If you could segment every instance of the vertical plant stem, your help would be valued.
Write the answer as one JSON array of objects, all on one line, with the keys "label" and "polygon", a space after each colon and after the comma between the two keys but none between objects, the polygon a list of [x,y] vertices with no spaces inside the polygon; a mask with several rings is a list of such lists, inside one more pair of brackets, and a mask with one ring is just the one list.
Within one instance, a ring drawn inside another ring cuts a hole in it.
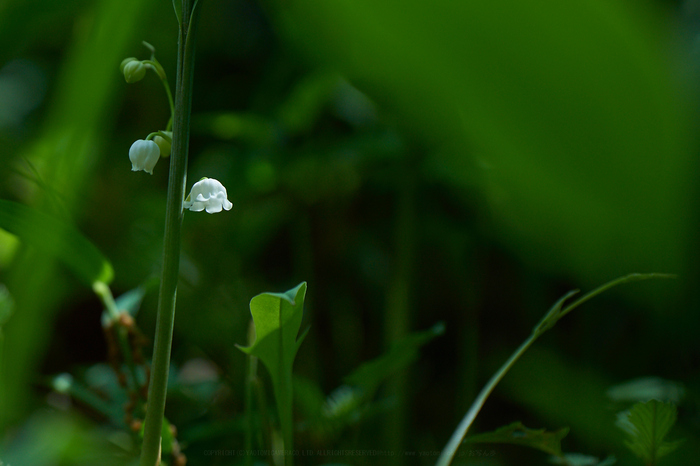
[{"label": "vertical plant stem", "polygon": [[[253,391],[257,376],[257,357],[250,355],[247,356],[248,371],[245,384],[245,406],[246,420],[245,443],[246,454],[244,465],[249,466],[253,466],[253,457],[251,453],[253,446],[253,436],[255,429],[253,414]],[[254,328],[252,320],[249,329],[248,344],[252,345],[255,339]]]},{"label": "vertical plant stem", "polygon": [[189,0],[183,0],[182,19],[179,26],[178,55],[172,152],[170,166],[166,213],[162,273],[160,287],[153,357],[140,466],[155,466],[159,464],[160,454],[161,433],[165,404],[176,300],[177,283],[179,274],[180,239],[187,166],[194,61],[196,24],[199,8],[193,8]]},{"label": "vertical plant stem", "polygon": [[[411,326],[411,284],[413,273],[416,237],[415,189],[415,176],[411,165],[414,161],[408,161],[404,165],[398,195],[397,215],[395,221],[395,253],[394,270],[387,294],[384,336],[384,345],[387,350],[396,342],[406,336]],[[397,403],[391,416],[385,417],[384,432],[387,449],[393,452],[403,451],[405,447],[405,437],[409,421],[408,408],[410,394],[408,390],[410,385],[408,371],[404,369],[387,382],[387,395]],[[401,456],[397,454],[391,457],[390,464],[401,464]]]},{"label": "vertical plant stem", "polygon": [[[285,370],[284,364],[280,364],[277,379],[277,383],[273,384],[283,441],[282,455],[282,463],[286,466],[293,466],[294,457],[291,453],[293,449],[293,406],[292,383],[291,371]],[[284,361],[283,349],[283,345],[279,345],[279,361]],[[280,308],[278,328],[283,329],[282,313]],[[273,451],[278,449],[273,446]]]}]

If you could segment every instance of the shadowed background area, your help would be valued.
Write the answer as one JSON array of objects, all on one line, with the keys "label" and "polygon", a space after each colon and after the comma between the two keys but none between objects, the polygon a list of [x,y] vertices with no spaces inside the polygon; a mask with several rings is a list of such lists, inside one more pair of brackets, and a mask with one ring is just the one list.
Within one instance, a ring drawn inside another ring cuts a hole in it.
[{"label": "shadowed background area", "polygon": [[[698,178],[696,99],[700,6],[697,1],[628,2],[623,0],[465,2],[276,0],[203,0],[197,48],[188,186],[205,175],[222,181],[235,208],[215,215],[186,212],[167,419],[176,426],[179,445],[191,465],[248,464],[249,458],[206,453],[269,448],[276,422],[269,376],[259,367],[253,440],[245,413],[249,370],[245,355],[234,346],[249,344],[250,298],[264,291],[284,292],[305,280],[308,284],[302,329],[310,328],[295,362],[295,447],[301,451],[370,450],[394,453],[392,457],[318,455],[297,460],[299,464],[432,464],[483,384],[525,338],[553,302],[572,289],[589,290],[620,275],[635,272],[675,272],[679,279],[641,282],[614,289],[566,317],[516,364],[487,402],[474,427],[474,434],[519,421],[532,428],[571,428],[561,448],[602,458],[614,453],[620,465],[642,464],[627,449],[614,417],[634,400],[609,397],[609,387],[646,376],[653,391],[671,387],[685,396],[658,396],[678,403],[679,420],[670,437],[689,439],[663,462],[668,466],[693,464],[700,456],[698,312]],[[162,247],[168,159],[159,160],[152,175],[130,171],[129,146],[167,124],[170,109],[161,84],[152,72],[138,83],[126,84],[118,66],[125,57],[149,58],[148,40],[174,86],[177,25],[169,0],[8,0],[0,8],[0,199],[24,204],[82,232],[112,264],[114,296],[137,289],[141,350],[150,358]],[[138,438],[124,421],[126,396],[109,366],[109,342],[101,328],[102,304],[69,265],[89,259],[61,250],[61,231],[46,227],[0,233],[0,374],[0,464],[132,464]],[[480,444],[464,446],[454,464],[544,464],[546,454],[515,446]],[[383,354],[385,365],[357,367]]]}]

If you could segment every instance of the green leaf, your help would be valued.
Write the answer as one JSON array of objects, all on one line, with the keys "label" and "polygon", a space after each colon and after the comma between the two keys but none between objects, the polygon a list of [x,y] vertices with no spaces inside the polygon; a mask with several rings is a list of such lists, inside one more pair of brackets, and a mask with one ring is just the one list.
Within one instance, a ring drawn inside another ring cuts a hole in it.
[{"label": "green leaf", "polygon": [[411,363],[418,357],[418,349],[436,337],[444,333],[444,324],[440,322],[428,330],[411,334],[396,342],[388,352],[377,358],[365,363],[344,379],[345,383],[362,388],[367,396],[371,396],[380,383]]},{"label": "green leaf", "polygon": [[307,287],[306,282],[302,283],[284,293],[263,293],[252,298],[250,307],[255,327],[256,339],[250,347],[237,347],[242,351],[261,360],[269,372],[271,377],[286,449],[291,449],[292,443],[292,402],[293,398],[292,379],[292,372],[295,356],[307,332],[297,338],[301,324],[304,300]]},{"label": "green leaf", "polygon": [[655,465],[659,458],[670,453],[680,446],[684,440],[669,442],[664,440],[670,429],[675,423],[677,415],[676,406],[670,403],[666,403],[656,400],[651,400],[644,403],[636,403],[629,412],[621,413],[618,417],[617,425],[628,434],[629,438],[625,443],[634,453],[648,464]]},{"label": "green leaf", "polygon": [[466,438],[464,443],[493,443],[510,444],[524,446],[536,449],[552,455],[562,456],[560,441],[569,433],[569,428],[563,428],[553,432],[548,432],[544,429],[535,430],[527,428],[520,422],[516,422],[491,432],[481,434]]},{"label": "green leaf", "polygon": [[109,262],[96,247],[71,225],[62,222],[57,219],[18,203],[0,199],[0,227],[17,236],[27,244],[60,260],[72,270],[83,281],[90,286],[96,282],[109,283],[113,277],[113,269]]}]

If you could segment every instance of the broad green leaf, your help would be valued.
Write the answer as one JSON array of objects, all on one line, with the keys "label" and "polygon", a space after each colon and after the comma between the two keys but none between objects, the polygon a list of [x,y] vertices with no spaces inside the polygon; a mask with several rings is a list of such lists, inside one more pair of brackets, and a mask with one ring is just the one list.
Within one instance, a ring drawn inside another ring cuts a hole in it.
[{"label": "broad green leaf", "polygon": [[362,365],[344,379],[346,383],[363,389],[367,396],[371,396],[380,383],[411,363],[418,357],[419,348],[431,341],[435,337],[444,333],[444,323],[438,323],[428,330],[411,334],[398,341],[390,348],[388,352]]},{"label": "broad green leaf", "polygon": [[682,444],[683,440],[669,442],[664,440],[669,431],[676,421],[677,413],[675,405],[654,400],[643,403],[636,403],[629,412],[622,413],[618,418],[617,426],[628,434],[629,438],[625,443],[633,452],[648,464],[655,465],[659,458],[672,452]]},{"label": "broad green leaf", "polygon": [[301,324],[304,300],[307,287],[306,282],[302,283],[284,293],[263,293],[252,298],[250,307],[255,327],[256,339],[250,347],[237,346],[245,353],[259,358],[267,369],[271,377],[286,449],[291,449],[292,443],[292,404],[293,400],[292,377],[293,364],[297,352],[307,332],[297,338]]},{"label": "broad green leaf", "polygon": [[561,441],[569,432],[569,428],[563,428],[553,432],[548,432],[544,429],[535,430],[527,428],[519,421],[490,432],[476,435],[465,439],[464,443],[495,443],[510,444],[524,446],[536,449],[552,455],[562,456],[561,445]]},{"label": "broad green leaf", "polygon": [[4,200],[0,200],[0,227],[11,233],[16,235],[27,244],[60,260],[72,270],[86,285],[91,285],[96,282],[109,283],[113,277],[113,270],[111,265],[101,252],[74,227],[33,209],[18,203]]}]

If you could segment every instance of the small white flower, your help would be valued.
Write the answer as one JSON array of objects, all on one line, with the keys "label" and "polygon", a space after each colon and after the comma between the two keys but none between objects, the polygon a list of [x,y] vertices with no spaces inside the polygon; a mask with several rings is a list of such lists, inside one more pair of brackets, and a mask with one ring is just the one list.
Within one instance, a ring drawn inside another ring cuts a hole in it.
[{"label": "small white flower", "polygon": [[192,211],[198,212],[206,209],[207,213],[214,213],[221,212],[222,208],[228,211],[234,206],[227,198],[227,193],[226,189],[218,180],[210,178],[204,178],[193,185],[191,192],[187,197],[184,203],[184,207]]},{"label": "small white flower", "polygon": [[132,163],[132,171],[138,171],[142,170],[150,174],[153,174],[153,170],[160,157],[160,150],[157,144],[151,140],[137,140],[132,145],[129,151],[129,157]]}]

